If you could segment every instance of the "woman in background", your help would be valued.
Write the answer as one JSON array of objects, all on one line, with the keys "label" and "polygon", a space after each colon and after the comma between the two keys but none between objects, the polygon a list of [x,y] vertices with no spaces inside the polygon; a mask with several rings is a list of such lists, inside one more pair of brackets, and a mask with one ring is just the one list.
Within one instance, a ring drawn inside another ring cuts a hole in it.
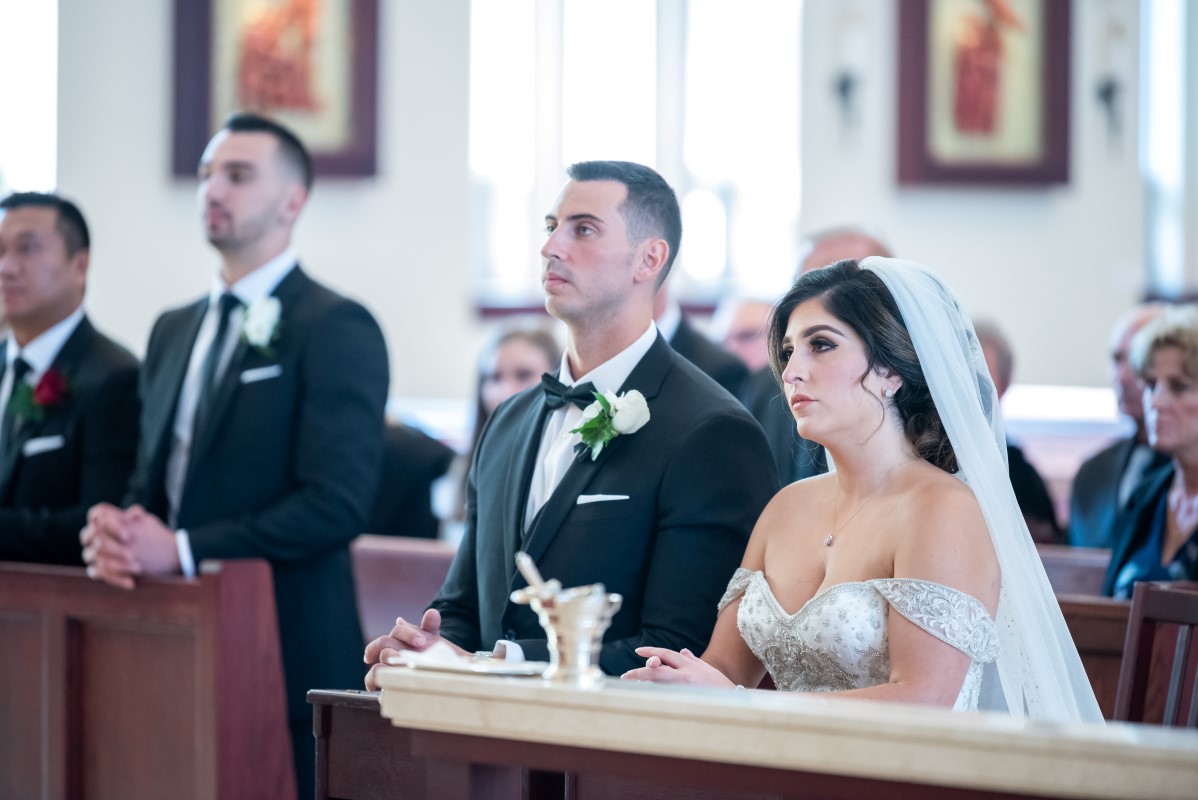
[{"label": "woman in background", "polygon": [[1103,593],[1119,598],[1130,598],[1136,581],[1198,580],[1198,307],[1190,306],[1169,309],[1139,332],[1132,341],[1130,358],[1145,384],[1144,402],[1145,422],[1150,447],[1172,458],[1169,464],[1145,475],[1134,491],[1128,507],[1115,521],[1111,559]]}]

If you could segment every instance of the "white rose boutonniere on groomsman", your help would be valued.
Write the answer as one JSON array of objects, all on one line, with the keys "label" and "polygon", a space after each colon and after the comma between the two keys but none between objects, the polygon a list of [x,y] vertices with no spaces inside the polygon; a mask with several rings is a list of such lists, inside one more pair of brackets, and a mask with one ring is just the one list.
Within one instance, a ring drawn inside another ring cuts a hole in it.
[{"label": "white rose boutonniere on groomsman", "polygon": [[247,343],[263,354],[268,356],[273,353],[271,345],[278,339],[278,332],[281,304],[277,298],[269,296],[256,299],[247,309],[243,325],[243,336]]},{"label": "white rose boutonniere on groomsman", "polygon": [[593,462],[607,445],[619,435],[636,433],[651,419],[647,404],[642,392],[632,390],[619,396],[613,392],[595,393],[596,401],[583,410],[584,424],[570,432],[579,434],[582,440],[577,447],[579,460],[584,460],[588,451]]}]

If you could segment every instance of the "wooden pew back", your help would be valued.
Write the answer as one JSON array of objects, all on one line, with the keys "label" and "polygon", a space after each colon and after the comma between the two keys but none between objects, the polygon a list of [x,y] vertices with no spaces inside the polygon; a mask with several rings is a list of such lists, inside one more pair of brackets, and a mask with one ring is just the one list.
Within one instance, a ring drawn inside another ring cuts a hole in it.
[{"label": "wooden pew back", "polygon": [[366,534],[358,537],[351,546],[356,592],[361,625],[367,642],[389,633],[399,615],[418,625],[424,611],[440,589],[456,551],[454,546],[442,541]]},{"label": "wooden pew back", "polygon": [[1101,595],[1103,581],[1110,558],[1110,550],[1103,548],[1087,548],[1058,545],[1038,544],[1037,549],[1052,587],[1057,595],[1086,595],[1097,596]]},{"label": "wooden pew back", "polygon": [[148,800],[152,798],[294,798],[295,791],[271,573],[268,563],[256,561],[206,562],[198,579],[167,578],[141,579],[134,591],[119,590],[88,578],[82,569],[0,563],[0,774],[0,797]]}]

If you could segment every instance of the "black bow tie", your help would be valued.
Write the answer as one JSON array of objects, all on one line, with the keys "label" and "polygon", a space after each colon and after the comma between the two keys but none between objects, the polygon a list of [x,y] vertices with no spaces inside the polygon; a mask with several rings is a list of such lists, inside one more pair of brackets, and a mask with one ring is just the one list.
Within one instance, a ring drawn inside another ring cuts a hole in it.
[{"label": "black bow tie", "polygon": [[594,402],[595,386],[589,382],[572,386],[566,386],[551,374],[545,373],[542,377],[542,386],[546,405],[551,411],[561,408],[568,402],[582,409]]}]

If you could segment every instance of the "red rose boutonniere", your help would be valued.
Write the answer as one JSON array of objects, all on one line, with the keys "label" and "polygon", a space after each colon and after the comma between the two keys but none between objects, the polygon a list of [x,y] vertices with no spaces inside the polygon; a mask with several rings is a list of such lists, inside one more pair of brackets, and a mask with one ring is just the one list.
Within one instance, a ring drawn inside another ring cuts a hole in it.
[{"label": "red rose boutonniere", "polygon": [[23,381],[18,386],[14,387],[10,404],[16,415],[24,419],[40,422],[45,416],[47,412],[63,405],[69,393],[69,386],[64,376],[52,368],[46,371],[35,387]]}]

